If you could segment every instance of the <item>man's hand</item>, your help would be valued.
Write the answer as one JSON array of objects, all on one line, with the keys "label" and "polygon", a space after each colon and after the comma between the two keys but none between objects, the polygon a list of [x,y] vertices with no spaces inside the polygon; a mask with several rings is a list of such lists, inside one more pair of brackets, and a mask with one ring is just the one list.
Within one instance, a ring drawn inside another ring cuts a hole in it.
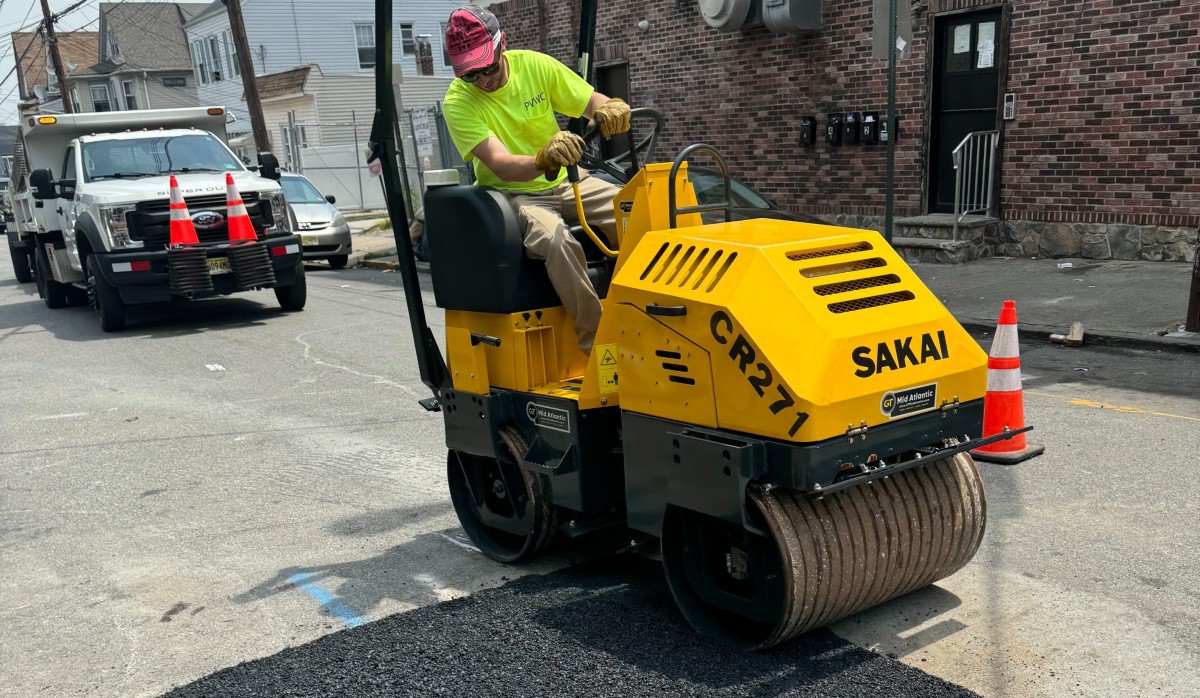
[{"label": "man's hand", "polygon": [[602,136],[607,139],[613,135],[627,132],[630,128],[631,111],[629,105],[619,98],[612,98],[594,109],[593,120],[599,129]]},{"label": "man's hand", "polygon": [[557,177],[559,168],[578,164],[582,158],[585,148],[582,138],[575,134],[567,131],[559,131],[550,140],[535,156],[535,166],[544,172],[547,179],[553,179]]}]

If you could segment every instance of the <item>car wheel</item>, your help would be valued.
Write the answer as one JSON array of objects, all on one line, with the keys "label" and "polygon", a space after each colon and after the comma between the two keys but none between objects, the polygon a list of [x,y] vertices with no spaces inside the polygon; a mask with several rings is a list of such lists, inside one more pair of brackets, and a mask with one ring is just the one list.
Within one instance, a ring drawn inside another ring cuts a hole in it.
[{"label": "car wheel", "polygon": [[39,245],[35,250],[35,260],[39,294],[50,309],[64,308],[70,304],[69,285],[54,280],[51,273],[47,256],[43,248]]},{"label": "car wheel", "polygon": [[32,267],[29,248],[23,245],[19,247],[10,247],[13,269],[18,282],[22,283],[26,283],[34,280],[34,275]]},{"label": "car wheel", "polygon": [[333,269],[342,269],[348,264],[348,255],[338,255],[327,258],[329,266]]},{"label": "car wheel", "polygon": [[118,290],[112,286],[99,274],[95,257],[89,257],[87,261],[88,277],[88,298],[91,305],[97,309],[102,330],[106,332],[114,332],[123,329],[126,323],[126,307],[119,294]]},{"label": "car wheel", "polygon": [[303,265],[298,263],[296,277],[292,285],[274,288],[278,302],[284,311],[298,311],[303,310],[307,298],[306,280]]}]

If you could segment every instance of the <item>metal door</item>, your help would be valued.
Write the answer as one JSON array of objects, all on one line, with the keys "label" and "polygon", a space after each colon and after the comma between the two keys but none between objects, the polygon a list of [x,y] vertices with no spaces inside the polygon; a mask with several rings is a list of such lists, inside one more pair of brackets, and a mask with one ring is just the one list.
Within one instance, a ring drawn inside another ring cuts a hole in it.
[{"label": "metal door", "polygon": [[954,15],[937,19],[935,25],[936,41],[934,59],[929,184],[929,212],[953,213],[955,176],[952,161],[952,152],[965,136],[974,131],[986,131],[998,128],[999,55],[1004,37],[1000,37],[1001,13],[998,9],[984,12]]}]

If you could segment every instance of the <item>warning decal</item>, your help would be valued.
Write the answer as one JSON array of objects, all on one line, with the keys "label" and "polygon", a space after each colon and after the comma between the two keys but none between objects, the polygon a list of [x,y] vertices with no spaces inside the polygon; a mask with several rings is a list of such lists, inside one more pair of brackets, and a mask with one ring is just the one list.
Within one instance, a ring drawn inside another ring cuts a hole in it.
[{"label": "warning decal", "polygon": [[597,363],[600,394],[618,392],[617,358],[617,344],[602,344],[595,347],[593,353],[597,358]]}]

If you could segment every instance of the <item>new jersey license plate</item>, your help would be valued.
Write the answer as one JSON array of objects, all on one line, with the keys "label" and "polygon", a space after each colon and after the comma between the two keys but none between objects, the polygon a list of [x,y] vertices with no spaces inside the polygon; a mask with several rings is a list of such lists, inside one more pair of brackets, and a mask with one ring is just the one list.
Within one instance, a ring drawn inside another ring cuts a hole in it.
[{"label": "new jersey license plate", "polygon": [[231,273],[231,269],[228,257],[217,257],[215,258],[209,258],[207,261],[208,267],[211,275],[216,275],[220,274]]},{"label": "new jersey license plate", "polygon": [[315,236],[302,236],[301,239],[302,245],[309,246],[313,246],[318,244],[317,237]]}]

